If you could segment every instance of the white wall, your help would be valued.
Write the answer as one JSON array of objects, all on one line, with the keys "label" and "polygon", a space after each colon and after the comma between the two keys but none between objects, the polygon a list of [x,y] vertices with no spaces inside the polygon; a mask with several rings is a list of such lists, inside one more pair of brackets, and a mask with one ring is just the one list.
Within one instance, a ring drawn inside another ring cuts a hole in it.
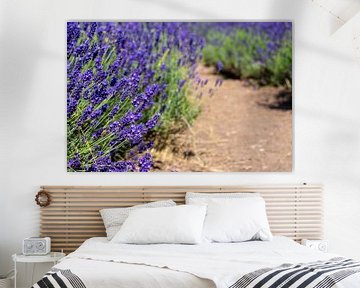
[{"label": "white wall", "polygon": [[[199,185],[203,184],[226,185],[261,183],[295,183],[304,182],[323,183],[325,187],[325,235],[330,244],[330,250],[347,256],[360,258],[358,246],[360,242],[360,92],[360,66],[355,57],[352,38],[357,23],[337,23],[333,16],[309,0],[287,1],[200,0],[196,1],[172,0],[133,0],[123,1],[117,0],[99,1],[1,0],[0,5],[0,95],[1,161],[0,182],[0,274],[7,271],[11,266],[10,254],[19,251],[23,237],[38,235],[39,208],[34,204],[34,196],[41,184],[124,185]],[[111,19],[115,20],[130,19],[293,19],[295,24],[295,71],[294,150],[294,173],[167,173],[133,174],[66,174],[66,143],[65,139],[66,121],[66,76],[65,65],[66,21],[70,19]],[[342,26],[334,35],[329,34]]]}]

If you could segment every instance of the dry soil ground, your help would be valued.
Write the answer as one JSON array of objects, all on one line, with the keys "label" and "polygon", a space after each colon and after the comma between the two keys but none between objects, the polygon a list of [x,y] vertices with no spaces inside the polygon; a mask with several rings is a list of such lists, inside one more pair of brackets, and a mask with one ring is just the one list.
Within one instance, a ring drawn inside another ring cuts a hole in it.
[{"label": "dry soil ground", "polygon": [[[171,144],[161,151],[154,151],[155,159],[155,171],[206,171],[223,172],[292,171],[292,109],[274,109],[269,107],[268,103],[272,103],[281,90],[280,88],[268,87],[255,88],[246,82],[235,79],[224,79],[221,87],[217,87],[213,95],[204,94],[202,98],[201,113],[192,125],[185,131],[171,137]],[[209,83],[203,88],[204,92],[214,87],[216,79],[220,77],[215,74],[212,68],[200,66],[198,71],[202,79],[208,79]]]}]

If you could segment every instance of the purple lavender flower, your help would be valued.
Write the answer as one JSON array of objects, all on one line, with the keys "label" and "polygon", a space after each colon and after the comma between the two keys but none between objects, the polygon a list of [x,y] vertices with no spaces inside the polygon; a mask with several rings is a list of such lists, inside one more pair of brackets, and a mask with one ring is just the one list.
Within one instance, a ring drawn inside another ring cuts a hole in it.
[{"label": "purple lavender flower", "polygon": [[146,172],[150,171],[150,170],[152,166],[152,157],[150,153],[147,153],[141,157],[138,162],[139,166],[139,171],[142,172]]},{"label": "purple lavender flower", "polygon": [[82,74],[82,81],[86,83],[87,83],[92,79],[93,75],[92,71],[90,70],[88,70]]},{"label": "purple lavender flower", "polygon": [[220,61],[219,60],[216,64],[216,69],[219,73],[220,72],[222,71],[224,67],[222,62]]},{"label": "purple lavender flower", "polygon": [[164,64],[161,64],[160,69],[163,71],[167,70],[166,69],[166,64],[162,63]]},{"label": "purple lavender flower", "polygon": [[155,128],[158,123],[160,117],[160,113],[158,113],[154,115],[151,119],[146,122],[146,126],[149,131]]},{"label": "purple lavender flower", "polygon": [[77,170],[81,168],[81,164],[79,154],[77,153],[75,153],[74,157],[69,160],[67,165],[69,169],[76,170]]}]

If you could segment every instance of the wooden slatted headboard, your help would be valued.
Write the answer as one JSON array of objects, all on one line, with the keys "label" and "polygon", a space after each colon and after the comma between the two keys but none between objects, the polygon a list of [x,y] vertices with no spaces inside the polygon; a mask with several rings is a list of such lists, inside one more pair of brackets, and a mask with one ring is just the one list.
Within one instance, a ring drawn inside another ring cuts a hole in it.
[{"label": "wooden slatted headboard", "polygon": [[51,204],[41,209],[41,236],[48,236],[52,238],[52,251],[58,251],[62,249],[66,252],[74,251],[85,240],[91,237],[105,236],[105,229],[98,209],[114,207],[126,207],[138,204],[167,199],[172,199],[179,204],[184,204],[185,192],[205,192],[209,193],[230,192],[260,192],[266,202],[268,217],[273,235],[282,235],[290,237],[296,241],[306,238],[311,239],[321,239],[323,218],[322,203],[322,189],[320,185],[299,184],[299,185],[238,186],[225,186],[221,187],[209,186],[158,186],[138,187],[132,186],[128,187],[122,186],[42,186],[41,189],[49,193],[51,197]]}]

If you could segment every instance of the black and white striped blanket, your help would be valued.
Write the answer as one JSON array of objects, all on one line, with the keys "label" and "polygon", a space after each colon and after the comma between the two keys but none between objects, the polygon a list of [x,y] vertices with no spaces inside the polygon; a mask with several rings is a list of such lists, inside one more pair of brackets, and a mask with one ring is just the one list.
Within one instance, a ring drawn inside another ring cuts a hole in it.
[{"label": "black and white striped blanket", "polygon": [[275,268],[268,268],[257,270],[242,277],[228,288],[328,288],[335,287],[336,283],[337,283],[349,276],[360,272],[360,262],[351,259],[339,258],[334,258],[327,261],[320,261],[302,264],[285,264]]},{"label": "black and white striped blanket", "polygon": [[58,269],[53,268],[52,270],[47,273],[44,277],[31,287],[34,288],[86,288],[86,287],[82,281],[78,276],[74,274],[68,269],[64,270]]},{"label": "black and white striped blanket", "polygon": [[[250,273],[243,276],[228,288],[327,288],[336,287],[336,284],[347,277],[360,272],[360,262],[351,259],[339,258],[334,258],[327,261],[320,261],[302,264],[284,264],[275,268],[264,268]],[[38,282],[31,287],[34,288],[86,288],[82,280],[68,269],[64,270],[58,269],[52,269]]]}]

